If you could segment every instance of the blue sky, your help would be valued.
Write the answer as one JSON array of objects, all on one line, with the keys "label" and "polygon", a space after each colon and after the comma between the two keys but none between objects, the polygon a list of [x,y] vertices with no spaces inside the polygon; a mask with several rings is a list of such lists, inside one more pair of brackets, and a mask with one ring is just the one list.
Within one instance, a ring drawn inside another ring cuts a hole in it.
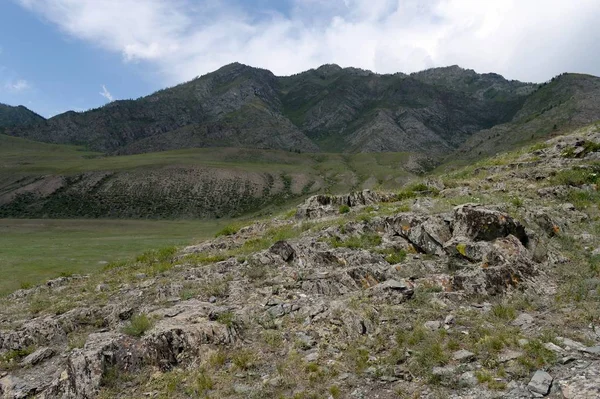
[{"label": "blue sky", "polygon": [[69,110],[79,111],[104,105],[112,99],[136,98],[209,72],[233,61],[270,69],[278,75],[287,75],[328,63],[365,68],[381,73],[412,72],[431,67],[457,64],[481,72],[497,72],[508,78],[540,82],[564,71],[600,74],[599,39],[600,2],[596,0],[565,1],[561,0],[526,0],[499,0],[487,2],[475,0],[123,0],[1,0],[0,5],[0,102],[16,105],[21,104],[47,117]]}]

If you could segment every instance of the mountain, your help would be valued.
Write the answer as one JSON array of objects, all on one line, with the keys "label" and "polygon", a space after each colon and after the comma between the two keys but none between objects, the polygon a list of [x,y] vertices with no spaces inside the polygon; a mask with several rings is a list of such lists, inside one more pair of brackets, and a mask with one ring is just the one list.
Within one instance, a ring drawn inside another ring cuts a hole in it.
[{"label": "mountain", "polygon": [[477,132],[467,139],[453,156],[467,161],[519,147],[523,143],[566,132],[578,127],[584,126],[600,119],[600,78],[590,75],[565,73],[554,78],[548,83],[539,86],[526,100],[521,108],[515,115],[510,122]]},{"label": "mountain", "polygon": [[291,76],[278,77],[266,70],[235,63],[188,82],[136,100],[115,101],[101,108],[81,113],[68,112],[41,122],[34,127],[14,127],[6,130],[6,134],[52,143],[82,145],[92,150],[113,154],[129,154],[195,147],[244,147],[291,150],[302,152],[420,152],[438,157],[456,149],[474,133],[512,120],[537,86],[531,84],[507,80],[496,74],[480,74],[456,66],[433,69],[409,75],[400,73],[383,75],[360,69],[327,65]]},{"label": "mountain", "polygon": [[23,126],[28,126],[44,122],[46,119],[23,106],[17,106],[15,107],[0,103],[0,128],[6,127]]}]

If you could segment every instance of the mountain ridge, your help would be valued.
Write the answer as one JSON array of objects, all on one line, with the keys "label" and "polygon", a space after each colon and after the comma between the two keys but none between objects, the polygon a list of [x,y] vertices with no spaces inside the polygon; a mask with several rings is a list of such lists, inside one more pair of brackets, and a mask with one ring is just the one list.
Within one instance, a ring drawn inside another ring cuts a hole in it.
[{"label": "mountain ridge", "polygon": [[[437,152],[445,152],[474,131],[505,121],[521,101],[524,93],[517,92],[517,88],[533,88],[531,84],[509,81],[497,75],[491,77],[458,67],[438,68],[414,74],[380,74],[356,68],[345,68],[332,64],[285,77],[278,77],[268,70],[233,63],[188,82],[162,90],[136,100],[118,100],[99,108],[80,113],[68,112],[30,126],[5,128],[5,134],[53,143],[83,145],[92,150],[124,154],[193,147],[234,146],[281,149],[305,152],[331,151],[340,152],[368,152],[413,150],[406,147],[407,138],[414,136],[417,148],[439,142]],[[507,95],[501,99],[487,99],[477,91],[491,86]],[[361,134],[376,135],[380,145],[361,145]],[[382,125],[380,110],[394,117]],[[479,85],[475,91],[466,89],[474,82]],[[441,138],[432,141],[426,138],[433,135]],[[453,120],[453,115],[466,115],[457,120]],[[390,137],[381,137],[390,132],[395,133]],[[450,70],[453,76],[444,78]],[[503,106],[510,110],[506,116]],[[421,134],[427,139],[419,142]]]}]

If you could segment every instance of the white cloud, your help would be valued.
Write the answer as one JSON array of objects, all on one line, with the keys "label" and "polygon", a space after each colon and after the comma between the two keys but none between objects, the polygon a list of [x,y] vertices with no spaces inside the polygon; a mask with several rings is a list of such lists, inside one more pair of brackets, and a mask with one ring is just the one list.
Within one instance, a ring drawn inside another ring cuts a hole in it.
[{"label": "white cloud", "polygon": [[415,71],[430,67],[456,64],[483,72],[498,72],[510,78],[532,81],[543,81],[563,71],[587,72],[600,75],[600,59],[596,56],[600,31],[600,1],[528,0],[294,0],[290,12],[284,14],[275,10],[262,10],[251,14],[234,1],[200,0],[17,0],[24,6],[57,25],[66,33],[110,51],[121,53],[125,62],[148,62],[164,77],[164,84],[173,84],[192,78],[234,61],[267,68],[280,75],[291,74],[326,63],[360,67],[382,73]]},{"label": "white cloud", "polygon": [[5,88],[10,91],[20,93],[18,92],[22,92],[31,88],[31,84],[26,80],[22,79],[18,79],[20,80],[6,82],[5,84]]},{"label": "white cloud", "polygon": [[107,89],[104,84],[103,86],[102,84],[102,92],[99,93],[101,96],[105,98],[110,102],[114,101],[114,99],[112,95]]}]

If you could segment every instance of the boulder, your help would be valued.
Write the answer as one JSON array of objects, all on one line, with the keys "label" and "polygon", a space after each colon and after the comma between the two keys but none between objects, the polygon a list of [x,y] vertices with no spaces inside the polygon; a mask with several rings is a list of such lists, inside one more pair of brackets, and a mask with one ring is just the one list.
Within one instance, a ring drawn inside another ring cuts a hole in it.
[{"label": "boulder", "polygon": [[533,376],[527,387],[531,392],[536,393],[542,395],[547,395],[550,390],[551,385],[553,380],[552,376],[548,373],[542,370],[537,370]]},{"label": "boulder", "polygon": [[524,227],[507,214],[499,211],[485,208],[479,205],[471,204],[465,204],[459,206],[454,209],[454,227],[453,236],[462,236],[467,237],[475,241],[490,241],[512,235],[519,239],[523,244],[527,244],[527,237]]},{"label": "boulder", "polygon": [[286,262],[293,260],[295,256],[295,250],[290,244],[283,240],[275,242],[270,248],[269,251],[274,254],[279,256]]},{"label": "boulder", "polygon": [[508,237],[499,239],[494,242],[490,252],[480,265],[459,270],[453,277],[453,289],[458,290],[463,290],[468,294],[496,295],[504,293],[509,287],[516,287],[538,273],[535,264],[527,250],[515,236],[509,235]]}]

